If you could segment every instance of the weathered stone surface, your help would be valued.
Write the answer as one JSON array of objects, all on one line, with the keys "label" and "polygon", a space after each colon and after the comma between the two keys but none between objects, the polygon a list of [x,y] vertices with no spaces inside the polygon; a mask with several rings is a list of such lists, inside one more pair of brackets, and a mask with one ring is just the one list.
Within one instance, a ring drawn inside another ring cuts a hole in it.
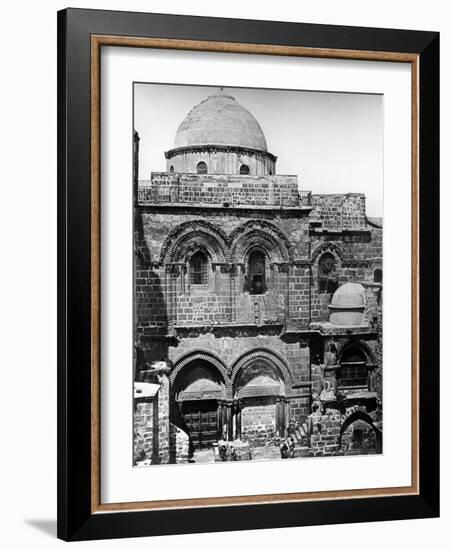
[{"label": "weathered stone surface", "polygon": [[[285,444],[289,457],[326,456],[381,451],[382,398],[382,224],[367,221],[364,194],[318,195],[298,191],[298,176],[274,175],[275,159],[262,145],[258,132],[248,133],[248,127],[240,134],[230,126],[230,133],[245,141],[206,143],[205,136],[215,135],[216,129],[196,118],[180,134],[181,141],[167,155],[168,173],[153,173],[149,182],[134,182],[137,189],[135,213],[135,378],[138,383],[159,384],[154,394],[134,395],[135,464],[195,461],[194,446],[215,450],[204,454],[219,460],[245,460],[277,454]],[[348,282],[359,289],[359,324],[342,326],[328,321],[333,291]],[[196,174],[196,162],[204,160],[210,169],[207,174]],[[243,161],[249,166],[250,174],[242,175],[238,169]],[[138,166],[137,148],[140,140],[135,139],[134,162]],[[258,252],[258,262],[252,263],[252,253]],[[165,368],[156,368],[157,361],[165,361]]]}]

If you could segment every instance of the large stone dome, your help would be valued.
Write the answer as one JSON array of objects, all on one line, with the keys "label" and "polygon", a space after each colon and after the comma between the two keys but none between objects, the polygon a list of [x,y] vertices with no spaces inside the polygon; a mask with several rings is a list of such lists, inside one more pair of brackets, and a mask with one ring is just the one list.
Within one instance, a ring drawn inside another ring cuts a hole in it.
[{"label": "large stone dome", "polygon": [[211,95],[191,110],[180,125],[177,131],[174,144],[174,148],[208,145],[221,145],[250,148],[266,152],[267,148],[266,140],[260,125],[251,113],[231,96],[221,91],[215,94]]}]

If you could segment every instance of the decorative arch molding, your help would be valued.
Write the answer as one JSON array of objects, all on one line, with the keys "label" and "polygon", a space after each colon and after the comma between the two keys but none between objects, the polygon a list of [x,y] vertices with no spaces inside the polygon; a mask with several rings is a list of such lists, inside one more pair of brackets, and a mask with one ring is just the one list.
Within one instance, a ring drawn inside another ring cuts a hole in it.
[{"label": "decorative arch molding", "polygon": [[213,353],[206,350],[198,350],[189,352],[183,355],[175,362],[174,367],[169,377],[171,385],[173,385],[176,378],[180,371],[190,363],[197,360],[205,361],[215,367],[221,375],[224,383],[225,389],[229,387],[231,382],[225,365],[222,360]]},{"label": "decorative arch molding", "polygon": [[253,230],[245,233],[240,240],[236,243],[236,247],[232,249],[232,261],[236,263],[241,263],[246,262],[248,257],[252,250],[262,250],[268,258],[269,262],[288,263],[288,255],[275,239],[270,235],[268,235],[258,230]]},{"label": "decorative arch molding", "polygon": [[287,364],[284,359],[274,352],[268,349],[261,348],[255,350],[249,351],[244,354],[233,363],[231,370],[231,376],[232,386],[235,385],[239,372],[245,367],[254,362],[259,360],[264,360],[265,362],[269,362],[278,369],[282,377],[286,387],[286,392],[289,393],[289,389],[292,382],[292,378]]},{"label": "decorative arch molding", "polygon": [[356,406],[347,411],[341,418],[342,423],[340,431],[340,439],[343,432],[353,423],[358,420],[362,421],[370,425],[373,429],[377,430],[378,429],[374,426],[374,422],[370,415],[361,409],[360,407]]},{"label": "decorative arch molding", "polygon": [[342,444],[342,437],[344,433],[354,422],[359,421],[365,422],[367,424],[373,429],[376,437],[376,445],[381,451],[382,447],[382,433],[379,427],[376,426],[373,419],[369,414],[359,408],[361,407],[356,406],[347,411],[342,417],[342,424],[340,429],[339,442],[340,448]]},{"label": "decorative arch molding", "polygon": [[262,220],[251,220],[235,229],[230,235],[229,239],[232,262],[240,263],[248,250],[252,247],[259,246],[267,251],[269,257],[272,261],[285,262],[289,262],[292,258],[290,242],[284,233],[272,223]]},{"label": "decorative arch molding", "polygon": [[367,360],[367,364],[371,364],[376,365],[377,361],[373,351],[369,347],[368,345],[363,342],[359,340],[349,340],[345,342],[339,351],[337,359],[337,362],[340,363],[343,355],[345,353],[350,349],[354,348],[358,350],[363,353]]},{"label": "decorative arch molding", "polygon": [[211,262],[220,263],[225,261],[224,251],[216,239],[210,235],[200,231],[193,231],[181,236],[175,244],[172,253],[171,258],[165,260],[164,264],[178,263],[178,264],[187,262],[195,252],[201,251],[209,257]]},{"label": "decorative arch molding", "polygon": [[171,231],[166,238],[162,246],[160,254],[160,264],[172,263],[182,260],[183,253],[192,246],[202,246],[209,251],[213,260],[219,263],[224,262],[229,262],[230,255],[227,235],[222,229],[204,220],[195,220],[180,224]]},{"label": "decorative arch molding", "polygon": [[323,253],[327,252],[332,253],[342,264],[344,260],[343,255],[339,247],[334,243],[330,241],[326,241],[316,246],[313,251],[311,255],[311,263],[315,263],[320,257]]},{"label": "decorative arch molding", "polygon": [[198,252],[201,252],[212,260],[212,255],[209,250],[204,243],[198,242],[193,242],[188,244],[188,246],[184,247],[183,252],[183,256],[186,261],[190,260],[192,256]]}]

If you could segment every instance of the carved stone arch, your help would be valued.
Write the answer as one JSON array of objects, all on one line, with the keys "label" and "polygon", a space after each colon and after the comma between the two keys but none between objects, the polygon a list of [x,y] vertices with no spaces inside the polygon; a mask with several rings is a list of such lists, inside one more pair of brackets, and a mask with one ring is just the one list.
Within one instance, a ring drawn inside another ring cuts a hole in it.
[{"label": "carved stone arch", "polygon": [[232,249],[232,257],[234,262],[239,263],[247,263],[251,252],[257,250],[261,251],[265,255],[269,262],[280,262],[282,263],[287,261],[277,248],[277,242],[263,233],[257,230],[246,233],[240,241],[238,241],[236,249]]},{"label": "carved stone arch", "polygon": [[232,387],[234,387],[238,375],[243,368],[259,360],[262,360],[270,363],[277,368],[280,373],[285,384],[286,392],[289,393],[289,390],[292,383],[292,377],[288,366],[284,359],[275,352],[265,348],[259,348],[247,352],[242,355],[232,364],[231,375]]},{"label": "carved stone arch", "polygon": [[164,264],[185,261],[185,257],[187,253],[197,247],[202,247],[208,251],[212,261],[220,263],[229,262],[230,255],[227,240],[227,236],[222,229],[204,220],[194,220],[196,221],[185,222],[173,229],[166,238],[162,246],[160,256],[160,263]]},{"label": "carved stone arch", "polygon": [[365,357],[368,364],[372,364],[376,365],[377,361],[374,353],[369,347],[366,343],[359,340],[351,339],[344,343],[342,347],[340,348],[337,359],[338,363],[340,363],[343,355],[351,349],[354,348],[360,351]]},{"label": "carved stone arch", "polygon": [[322,254],[326,252],[330,253],[338,260],[341,265],[344,260],[343,255],[339,247],[334,243],[330,241],[325,242],[321,243],[315,247],[311,255],[311,262],[314,263],[318,261]]},{"label": "carved stone arch", "polygon": [[231,233],[229,240],[232,260],[235,264],[242,262],[248,251],[252,248],[259,247],[266,251],[269,261],[285,263],[291,261],[291,246],[289,240],[283,232],[273,224],[262,220],[251,220],[237,228]]},{"label": "carved stone arch", "polygon": [[170,375],[170,381],[172,386],[177,376],[184,367],[197,360],[201,360],[214,366],[221,375],[226,388],[230,387],[231,381],[225,363],[215,354],[206,350],[198,350],[194,351],[191,351],[183,355],[175,361],[173,370]]},{"label": "carved stone arch", "polygon": [[186,246],[183,250],[183,257],[185,261],[189,261],[193,255],[198,252],[202,252],[204,254],[212,260],[214,259],[209,249],[203,242],[193,241]]},{"label": "carved stone arch", "polygon": [[374,429],[376,429],[373,420],[369,414],[363,411],[358,408],[357,410],[352,410],[342,418],[343,421],[341,427],[340,439],[342,434],[351,424],[357,420],[361,420],[366,423],[370,425]]},{"label": "carved stone arch", "polygon": [[374,431],[374,435],[371,437],[375,437],[376,452],[380,453],[382,450],[382,433],[379,427],[375,425],[373,420],[369,414],[359,409],[350,411],[342,420],[343,420],[340,430],[340,434],[338,443],[341,449],[343,441],[342,442],[343,435],[350,426],[355,423],[360,421],[366,424]]}]

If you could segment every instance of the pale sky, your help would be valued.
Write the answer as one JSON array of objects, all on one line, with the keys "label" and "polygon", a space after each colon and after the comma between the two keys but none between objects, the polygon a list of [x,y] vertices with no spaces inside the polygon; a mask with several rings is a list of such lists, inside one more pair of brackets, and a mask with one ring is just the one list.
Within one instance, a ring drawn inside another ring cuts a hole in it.
[{"label": "pale sky", "polygon": [[[383,216],[383,99],[382,95],[276,90],[226,87],[224,92],[232,96],[252,113],[259,123],[265,135],[269,152],[277,156],[276,174],[298,175],[299,189],[320,193],[365,192],[368,216]],[[138,83],[134,88],[134,126],[141,138],[140,147],[139,179],[150,179],[151,171],[166,171],[164,152],[173,147],[178,126],[193,107],[218,90],[219,87],[194,86]]]}]

